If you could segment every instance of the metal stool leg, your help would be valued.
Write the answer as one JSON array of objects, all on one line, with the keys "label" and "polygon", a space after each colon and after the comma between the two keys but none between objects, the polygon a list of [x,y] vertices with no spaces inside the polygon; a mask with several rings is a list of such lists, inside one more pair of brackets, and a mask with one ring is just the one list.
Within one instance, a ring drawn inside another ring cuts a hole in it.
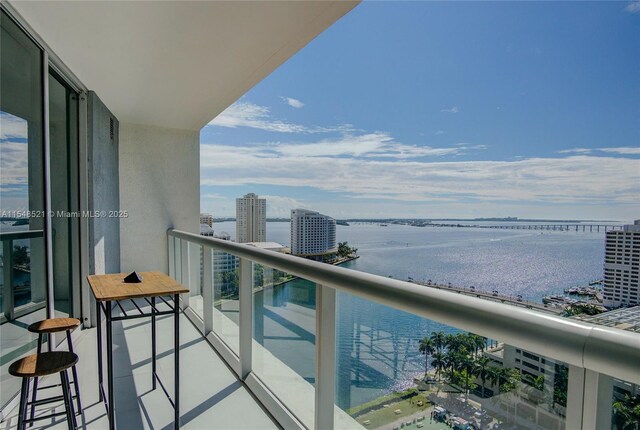
[{"label": "metal stool leg", "polygon": [[29,385],[29,378],[25,377],[22,380],[20,399],[19,412],[18,419],[17,430],[25,430],[25,422],[27,411],[27,405]]},{"label": "metal stool leg", "polygon": [[74,430],[77,428],[77,424],[71,394],[69,379],[67,374],[66,369],[60,372],[62,388],[63,395],[68,425],[69,430]]},{"label": "metal stool leg", "polygon": [[[32,398],[31,402],[32,404],[30,410],[30,417],[31,419],[35,418],[35,403],[37,399],[38,381],[38,377],[35,377],[34,380],[32,394]],[[37,354],[41,354],[43,339],[43,335],[41,332],[38,336]],[[29,427],[32,427],[34,423],[32,420],[29,424]]]},{"label": "metal stool leg", "polygon": [[[78,414],[82,413],[81,399],[80,396],[79,381],[76,368],[76,364],[72,368],[72,372],[74,387],[76,398],[77,409],[76,413]],[[69,352],[74,352],[71,337],[71,333],[68,329],[66,332],[68,347]]]}]

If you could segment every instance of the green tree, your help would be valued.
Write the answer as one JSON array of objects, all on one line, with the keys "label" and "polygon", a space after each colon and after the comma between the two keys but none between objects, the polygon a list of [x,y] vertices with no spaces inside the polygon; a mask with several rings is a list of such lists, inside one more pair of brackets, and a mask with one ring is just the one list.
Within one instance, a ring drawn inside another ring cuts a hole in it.
[{"label": "green tree", "polygon": [[568,377],[568,367],[560,364],[556,364],[555,367],[554,388],[553,397],[553,402],[565,407],[566,407],[567,403]]},{"label": "green tree", "polygon": [[13,252],[13,261],[14,265],[29,268],[30,264],[29,247],[25,246],[14,245]]},{"label": "green tree", "polygon": [[617,427],[622,430],[638,430],[640,427],[640,395],[632,396],[625,394],[624,398],[613,403],[614,419]]},{"label": "green tree", "polygon": [[432,340],[428,337],[424,337],[419,344],[419,352],[425,355],[425,378],[427,377],[428,371],[428,367],[429,355],[434,353],[434,346]]},{"label": "green tree", "polygon": [[446,345],[446,336],[444,332],[440,331],[436,332],[433,332],[430,337],[432,341],[434,346],[438,352],[442,352],[442,350]]},{"label": "green tree", "polygon": [[468,354],[462,354],[460,363],[462,368],[464,369],[465,385],[465,398],[468,399],[470,386],[470,378],[475,371],[475,362],[471,354],[467,353]]},{"label": "green tree", "polygon": [[438,379],[439,381],[440,379],[442,369],[446,366],[446,358],[445,353],[444,353],[440,351],[436,351],[432,356],[432,365],[436,370],[436,375]]},{"label": "green tree", "polygon": [[521,372],[519,369],[511,368],[503,368],[501,374],[501,384],[499,388],[499,392],[506,393],[515,390],[518,386],[521,380]]},{"label": "green tree", "polygon": [[489,365],[491,361],[488,357],[482,356],[477,359],[476,363],[475,372],[475,376],[479,378],[481,382],[481,395],[484,399],[485,395],[485,388],[486,382],[490,375],[491,369]]}]

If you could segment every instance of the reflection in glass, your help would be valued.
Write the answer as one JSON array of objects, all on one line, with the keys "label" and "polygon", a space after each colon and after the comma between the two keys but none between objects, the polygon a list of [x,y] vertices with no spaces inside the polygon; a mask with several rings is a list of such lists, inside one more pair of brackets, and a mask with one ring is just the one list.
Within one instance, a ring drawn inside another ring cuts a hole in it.
[{"label": "reflection in glass", "polygon": [[212,251],[212,260],[213,300],[214,304],[213,321],[213,329],[227,345],[233,351],[238,355],[239,347],[239,265],[239,258],[231,254],[216,250]]},{"label": "reflection in glass", "polygon": [[252,357],[252,370],[293,413],[307,425],[312,426],[315,394],[314,386],[316,377],[315,372],[316,298],[316,284],[275,269],[260,265],[254,263],[254,339]]},{"label": "reflection in glass", "polygon": [[43,72],[41,51],[2,10],[0,21],[1,32],[0,39],[0,159],[0,241],[2,247],[0,301],[2,305],[0,320],[0,408],[18,393],[20,381],[7,375],[7,368],[12,361],[33,350],[35,346],[35,339],[25,328],[31,322],[45,317],[44,304],[45,299],[44,236],[42,231],[44,227],[43,132],[42,102],[43,98],[42,80]]},{"label": "reflection in glass", "polygon": [[78,246],[78,231],[79,217],[71,215],[79,210],[77,177],[78,161],[78,104],[77,95],[50,71],[49,78],[49,113],[51,180],[51,208],[54,214],[52,221],[53,276],[55,308],[58,315],[77,315],[79,310],[73,310],[73,288],[74,284],[73,273],[78,273],[79,269],[78,252],[73,252]]},{"label": "reflection in glass", "polygon": [[471,428],[493,429],[498,428],[547,429],[559,430],[565,428],[568,377],[569,371],[565,364],[520,348],[450,327],[410,314],[343,293],[338,293],[337,347],[337,366],[336,402],[342,411],[337,411],[335,418],[344,420],[343,411],[367,428]]}]

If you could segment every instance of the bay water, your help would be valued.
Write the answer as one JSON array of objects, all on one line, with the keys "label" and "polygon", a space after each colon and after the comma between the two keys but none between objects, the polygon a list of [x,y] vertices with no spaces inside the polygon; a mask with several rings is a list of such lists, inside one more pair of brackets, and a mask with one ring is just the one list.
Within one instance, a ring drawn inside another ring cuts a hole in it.
[{"label": "bay water", "polygon": [[[604,232],[519,230],[443,227],[418,227],[390,224],[386,227],[376,223],[355,223],[349,226],[337,226],[337,240],[358,249],[359,259],[346,263],[344,267],[402,280],[433,281],[438,283],[469,287],[487,291],[497,290],[501,295],[520,296],[539,303],[544,295],[561,293],[565,288],[586,285],[591,281],[602,278],[604,257]],[[413,378],[424,373],[425,357],[418,352],[419,340],[435,331],[458,332],[454,328],[344,293],[339,292],[337,302],[337,404],[346,409],[413,385]],[[280,359],[310,382],[314,383],[314,330],[291,329],[285,335],[269,336],[268,318],[256,320],[256,329],[263,334],[261,343]],[[315,286],[306,280],[296,280],[275,288],[268,300],[271,305],[315,308]],[[266,239],[288,246],[290,235],[288,222],[268,222]],[[226,231],[234,238],[235,222],[214,223],[216,233]],[[256,298],[257,303],[266,303],[261,291]]]}]

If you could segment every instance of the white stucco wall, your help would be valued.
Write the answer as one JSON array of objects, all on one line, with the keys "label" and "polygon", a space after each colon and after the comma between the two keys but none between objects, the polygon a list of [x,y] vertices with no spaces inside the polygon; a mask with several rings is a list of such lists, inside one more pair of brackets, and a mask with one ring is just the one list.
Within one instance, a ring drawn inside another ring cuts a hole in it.
[{"label": "white stucco wall", "polygon": [[168,269],[167,242],[166,230],[171,227],[195,233],[199,233],[199,191],[200,187],[199,162],[199,131],[171,129],[158,127],[120,123],[120,150],[119,157],[120,179],[120,211],[128,211],[128,217],[121,219],[120,239],[121,247],[121,268],[122,272],[159,270],[166,273]]}]

